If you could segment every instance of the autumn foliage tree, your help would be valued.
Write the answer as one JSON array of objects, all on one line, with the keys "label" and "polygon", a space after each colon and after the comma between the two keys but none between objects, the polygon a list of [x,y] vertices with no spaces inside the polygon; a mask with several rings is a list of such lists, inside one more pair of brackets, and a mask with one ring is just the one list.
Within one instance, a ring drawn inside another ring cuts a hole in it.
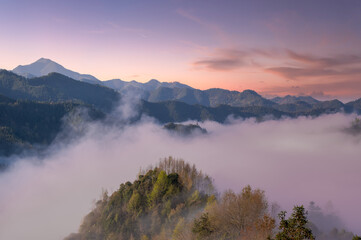
[{"label": "autumn foliage tree", "polygon": [[258,189],[254,190],[249,186],[244,187],[241,192],[242,193],[237,194],[232,191],[225,192],[219,201],[215,201],[207,206],[204,213],[199,218],[194,221],[193,231],[195,234],[197,239],[251,239],[255,240],[260,239],[266,239],[267,237],[272,235],[272,231],[275,226],[275,220],[268,215],[268,204],[263,191]]}]

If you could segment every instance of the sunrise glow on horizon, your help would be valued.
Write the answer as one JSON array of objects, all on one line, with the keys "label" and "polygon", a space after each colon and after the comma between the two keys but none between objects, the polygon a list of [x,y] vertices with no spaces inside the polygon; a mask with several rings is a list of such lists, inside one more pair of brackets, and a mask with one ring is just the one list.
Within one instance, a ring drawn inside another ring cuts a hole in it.
[{"label": "sunrise glow on horizon", "polygon": [[85,74],[90,74],[102,80],[119,78],[126,81],[134,80],[144,82],[154,79],[164,82],[172,82],[177,81],[199,89],[220,88],[240,91],[251,88],[264,96],[309,95],[322,99],[355,99],[361,97],[361,1],[353,0],[341,1],[291,1],[283,0],[235,1],[194,1],[182,0],[160,1],[52,1],[0,0],[0,26],[1,30],[0,47],[0,68],[11,70],[17,66],[29,64],[43,57],[51,59],[69,69]]}]

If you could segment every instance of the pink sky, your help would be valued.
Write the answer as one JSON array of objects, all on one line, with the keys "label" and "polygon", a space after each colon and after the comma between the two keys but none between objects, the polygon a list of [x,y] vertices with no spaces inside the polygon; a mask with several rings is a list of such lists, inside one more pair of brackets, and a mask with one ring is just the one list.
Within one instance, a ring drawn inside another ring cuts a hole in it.
[{"label": "pink sky", "polygon": [[11,70],[19,65],[29,64],[42,57],[49,58],[74,71],[93,75],[101,80],[117,78],[127,81],[133,80],[144,82],[154,78],[160,81],[178,81],[196,88],[205,89],[217,87],[241,91],[247,89],[252,89],[266,96],[291,94],[298,95],[303,94],[323,98],[355,99],[361,97],[361,51],[359,47],[361,40],[361,32],[359,23],[361,19],[361,5],[359,1],[346,1],[341,4],[337,1],[302,1],[302,3],[283,1],[232,1],[224,3],[214,0],[205,2],[183,1],[155,1],[151,4],[145,1],[133,2],[103,1],[91,0],[85,5],[80,2],[64,1],[60,3],[56,1],[43,2],[39,1],[4,0],[0,12],[0,27],[2,32],[0,40],[0,68]]}]

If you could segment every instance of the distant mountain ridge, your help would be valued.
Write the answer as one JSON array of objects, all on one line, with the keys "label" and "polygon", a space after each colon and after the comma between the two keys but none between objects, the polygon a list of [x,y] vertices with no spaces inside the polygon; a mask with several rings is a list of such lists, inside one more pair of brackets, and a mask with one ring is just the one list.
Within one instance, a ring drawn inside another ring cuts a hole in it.
[{"label": "distant mountain ridge", "polygon": [[49,59],[43,58],[29,65],[19,66],[12,71],[28,78],[33,78],[36,76],[47,74],[52,71],[56,72],[76,80],[107,87],[115,90],[122,95],[137,95],[143,100],[150,102],[156,103],[168,101],[177,101],[186,103],[192,105],[201,105],[207,107],[217,107],[223,105],[227,105],[233,107],[261,107],[272,108],[279,111],[293,113],[311,111],[319,109],[331,108],[334,111],[344,109],[347,111],[359,107],[357,103],[353,103],[344,104],[338,100],[326,101],[320,101],[309,96],[292,96],[288,95],[284,97],[277,97],[270,99],[266,99],[253,90],[246,90],[242,92],[228,90],[216,88],[205,90],[199,90],[178,82],[163,82],[153,79],[145,83],[141,83],[133,80],[129,82],[118,79],[114,79],[106,81],[101,81],[90,75],[82,74],[66,69],[61,65]]},{"label": "distant mountain ridge", "polygon": [[[0,156],[13,154],[18,148],[22,149],[39,144],[49,144],[60,131],[61,119],[73,109],[80,107],[91,109],[99,119],[105,116],[108,124],[115,123],[121,120],[117,114],[110,114],[122,98],[122,93],[113,89],[97,84],[92,84],[78,81],[58,73],[51,73],[43,77],[26,78],[5,70],[0,70]],[[187,87],[161,87],[161,83],[153,79],[149,84],[143,84],[149,89],[154,89],[147,97],[150,101],[143,100],[133,106],[135,113],[131,119],[125,119],[129,123],[133,123],[141,119],[144,115],[152,117],[162,124],[173,122],[182,122],[190,120],[203,121],[209,120],[224,123],[233,118],[255,118],[259,121],[270,119],[279,119],[283,117],[316,116],[323,114],[343,112],[348,113],[356,112],[361,115],[361,99],[344,104],[338,100],[324,101],[313,100],[309,97],[298,97],[288,96],[272,101],[264,98],[253,90],[246,90],[241,92],[218,89],[211,89],[203,91]],[[136,87],[140,83],[132,82],[134,89],[141,89]]]},{"label": "distant mountain ridge", "polygon": [[321,101],[317,100],[310,96],[292,96],[288,95],[284,97],[276,97],[271,99],[271,101],[272,101],[279,104],[294,104],[302,101],[303,102],[310,104],[316,104],[320,102]]}]

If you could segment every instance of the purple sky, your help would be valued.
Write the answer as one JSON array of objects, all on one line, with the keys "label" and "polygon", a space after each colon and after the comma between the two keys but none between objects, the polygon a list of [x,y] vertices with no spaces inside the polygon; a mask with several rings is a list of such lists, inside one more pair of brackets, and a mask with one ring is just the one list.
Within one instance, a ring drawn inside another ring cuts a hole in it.
[{"label": "purple sky", "polygon": [[0,44],[0,68],[11,69],[20,64],[24,65],[35,61],[41,57],[49,58],[75,71],[91,74],[102,80],[117,78],[128,80],[147,81],[153,77],[161,81],[179,81],[201,89],[216,87],[238,90],[253,89],[265,95],[307,94],[322,98],[338,97],[345,99],[352,99],[361,97],[361,1],[355,0],[336,1],[330,0],[280,1],[245,1],[235,0],[223,1],[209,0],[205,1],[183,0],[159,1],[56,1],[0,0],[0,27],[1,31]]}]

